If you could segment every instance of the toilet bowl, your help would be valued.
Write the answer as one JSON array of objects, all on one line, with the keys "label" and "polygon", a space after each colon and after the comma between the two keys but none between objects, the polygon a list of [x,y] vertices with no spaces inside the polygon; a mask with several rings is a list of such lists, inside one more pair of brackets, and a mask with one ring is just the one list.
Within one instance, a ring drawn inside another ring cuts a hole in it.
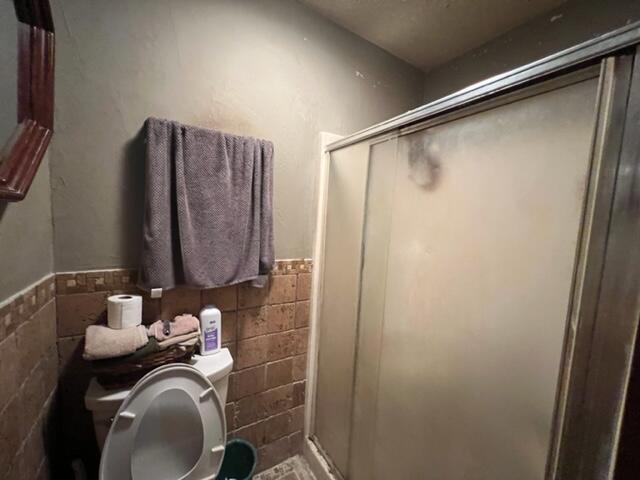
[{"label": "toilet bowl", "polygon": [[215,478],[222,462],[226,437],[226,426],[224,410],[227,396],[228,380],[233,364],[229,349],[222,349],[215,354],[207,356],[194,356],[190,364],[171,364],[160,367],[149,373],[131,388],[115,390],[105,390],[93,378],[85,395],[85,407],[92,412],[96,437],[101,453],[99,480],[201,480]]}]

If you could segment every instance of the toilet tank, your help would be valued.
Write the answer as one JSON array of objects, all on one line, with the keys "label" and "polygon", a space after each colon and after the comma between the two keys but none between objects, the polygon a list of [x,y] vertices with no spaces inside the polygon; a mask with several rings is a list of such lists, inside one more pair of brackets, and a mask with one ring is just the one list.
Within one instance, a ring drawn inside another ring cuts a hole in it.
[{"label": "toilet tank", "polygon": [[[99,448],[102,449],[113,419],[123,401],[129,394],[131,388],[107,390],[100,386],[96,379],[92,377],[85,396],[85,407],[92,412],[95,433]],[[228,379],[233,366],[233,360],[228,349],[224,348],[217,353],[206,356],[194,355],[189,363],[206,376],[212,384],[218,395],[223,406],[227,403]]]}]

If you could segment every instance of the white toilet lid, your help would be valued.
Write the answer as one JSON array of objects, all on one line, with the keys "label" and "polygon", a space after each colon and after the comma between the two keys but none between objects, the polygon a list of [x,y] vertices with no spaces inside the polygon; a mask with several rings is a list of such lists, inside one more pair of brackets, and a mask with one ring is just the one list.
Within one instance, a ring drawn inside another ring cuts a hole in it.
[{"label": "white toilet lid", "polygon": [[140,380],[133,388],[120,407],[113,421],[102,451],[99,480],[202,480],[215,478],[223,459],[226,434],[224,407],[211,383],[202,373],[192,366],[184,364],[171,364],[155,369]]}]

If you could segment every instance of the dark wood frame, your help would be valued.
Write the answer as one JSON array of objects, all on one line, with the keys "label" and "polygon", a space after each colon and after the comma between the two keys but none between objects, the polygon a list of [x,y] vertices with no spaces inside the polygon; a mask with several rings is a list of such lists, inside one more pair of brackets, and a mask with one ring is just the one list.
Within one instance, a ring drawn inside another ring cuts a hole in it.
[{"label": "dark wood frame", "polygon": [[54,28],[49,0],[13,0],[18,24],[18,54],[17,125],[14,131],[0,152],[0,199],[15,201],[24,199],[35,176],[53,134],[54,98],[54,59],[55,39]]}]

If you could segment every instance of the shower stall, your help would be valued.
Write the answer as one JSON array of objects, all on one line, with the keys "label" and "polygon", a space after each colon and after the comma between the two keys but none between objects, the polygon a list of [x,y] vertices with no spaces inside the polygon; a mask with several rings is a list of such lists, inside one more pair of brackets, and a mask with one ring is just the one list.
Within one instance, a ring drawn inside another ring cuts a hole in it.
[{"label": "shower stall", "polygon": [[640,64],[632,45],[640,36],[639,27],[630,27],[471,88],[327,146],[323,168],[316,254],[307,446],[330,477],[354,480],[412,479],[439,480],[487,480],[598,479],[613,478],[638,321],[640,273]]}]

